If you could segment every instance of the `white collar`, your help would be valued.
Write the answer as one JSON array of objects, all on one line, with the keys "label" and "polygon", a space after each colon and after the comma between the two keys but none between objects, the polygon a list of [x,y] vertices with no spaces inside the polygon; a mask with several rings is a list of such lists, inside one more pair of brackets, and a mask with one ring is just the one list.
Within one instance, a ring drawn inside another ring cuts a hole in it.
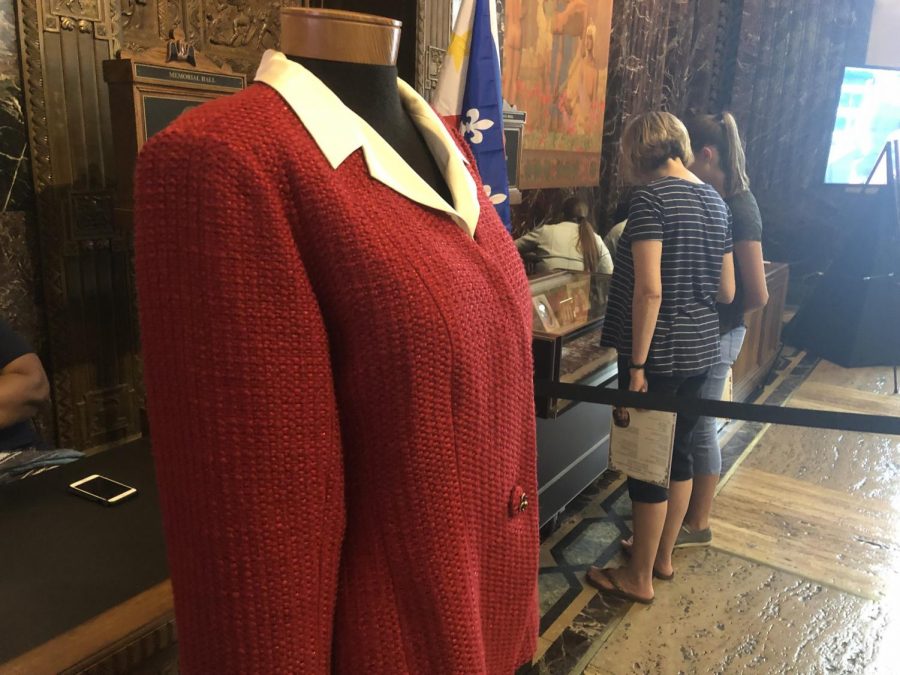
[{"label": "white collar", "polygon": [[344,104],[322,81],[301,65],[288,59],[282,52],[266,50],[254,79],[275,89],[295,112],[333,168],[337,169],[350,154],[362,147],[370,175],[375,179],[414,202],[447,214],[473,238],[481,210],[476,185],[466,166],[468,162],[436,113],[412,87],[398,79],[399,94],[405,109],[422,134],[450,189],[456,208],[449,204],[409,166],[407,162],[364,120]]}]

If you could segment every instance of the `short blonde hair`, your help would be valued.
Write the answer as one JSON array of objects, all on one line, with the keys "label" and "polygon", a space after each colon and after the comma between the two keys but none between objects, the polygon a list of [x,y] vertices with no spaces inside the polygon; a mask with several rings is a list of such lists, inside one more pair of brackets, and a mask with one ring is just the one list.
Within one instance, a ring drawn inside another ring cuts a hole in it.
[{"label": "short blonde hair", "polygon": [[624,133],[622,141],[622,151],[625,173],[631,180],[635,180],[661,167],[670,159],[680,159],[686,166],[694,162],[688,133],[683,123],[674,115],[664,112],[651,112],[640,115],[630,122]]}]

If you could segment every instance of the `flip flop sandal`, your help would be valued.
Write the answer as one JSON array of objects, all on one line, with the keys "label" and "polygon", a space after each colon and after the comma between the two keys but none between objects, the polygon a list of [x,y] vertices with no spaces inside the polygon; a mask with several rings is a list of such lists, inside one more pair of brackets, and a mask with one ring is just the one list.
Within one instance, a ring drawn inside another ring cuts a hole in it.
[{"label": "flip flop sandal", "polygon": [[608,588],[598,583],[587,572],[586,577],[587,583],[596,589],[600,594],[633,602],[645,605],[650,605],[654,603],[654,598],[646,599],[635,595],[623,589],[621,586],[610,573],[610,567],[599,570],[600,575],[609,583],[611,584],[612,588]]},{"label": "flip flop sandal", "polygon": [[671,581],[675,578],[675,574],[674,569],[671,574],[665,575],[660,572],[655,568],[654,568],[652,573],[654,578],[658,580],[665,581]]},{"label": "flip flop sandal", "polygon": [[[670,574],[666,575],[661,573],[654,566],[652,574],[654,578],[659,580],[666,581],[672,581],[675,577],[675,570]],[[631,548],[623,545],[621,549],[624,556],[630,559],[632,553]]]}]

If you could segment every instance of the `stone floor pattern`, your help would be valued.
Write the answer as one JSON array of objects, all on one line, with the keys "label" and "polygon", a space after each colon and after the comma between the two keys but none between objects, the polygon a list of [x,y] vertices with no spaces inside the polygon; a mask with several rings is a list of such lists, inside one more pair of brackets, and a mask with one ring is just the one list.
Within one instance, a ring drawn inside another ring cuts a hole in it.
[{"label": "stone floor pattern", "polygon": [[[648,607],[600,597],[582,582],[588,565],[620,565],[619,539],[630,534],[630,502],[621,476],[607,474],[569,507],[557,529],[543,540],[540,575],[541,635],[535,663],[519,675],[592,675],[704,673],[899,673],[900,667],[900,437],[732,422],[721,430],[724,466],[712,520],[713,547],[676,551],[676,580],[655,583],[656,602]],[[900,416],[900,396],[892,395],[893,379],[889,368],[845,369],[787,349],[756,403]]]}]

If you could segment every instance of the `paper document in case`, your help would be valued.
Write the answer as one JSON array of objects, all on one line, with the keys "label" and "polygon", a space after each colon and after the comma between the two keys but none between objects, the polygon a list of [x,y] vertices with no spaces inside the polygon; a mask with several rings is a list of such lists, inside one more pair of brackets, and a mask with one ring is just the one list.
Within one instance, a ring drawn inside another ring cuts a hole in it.
[{"label": "paper document in case", "polygon": [[676,420],[676,414],[668,412],[637,410],[630,408],[614,408],[613,415],[610,448],[610,466],[630,477],[663,487],[669,486]]}]

